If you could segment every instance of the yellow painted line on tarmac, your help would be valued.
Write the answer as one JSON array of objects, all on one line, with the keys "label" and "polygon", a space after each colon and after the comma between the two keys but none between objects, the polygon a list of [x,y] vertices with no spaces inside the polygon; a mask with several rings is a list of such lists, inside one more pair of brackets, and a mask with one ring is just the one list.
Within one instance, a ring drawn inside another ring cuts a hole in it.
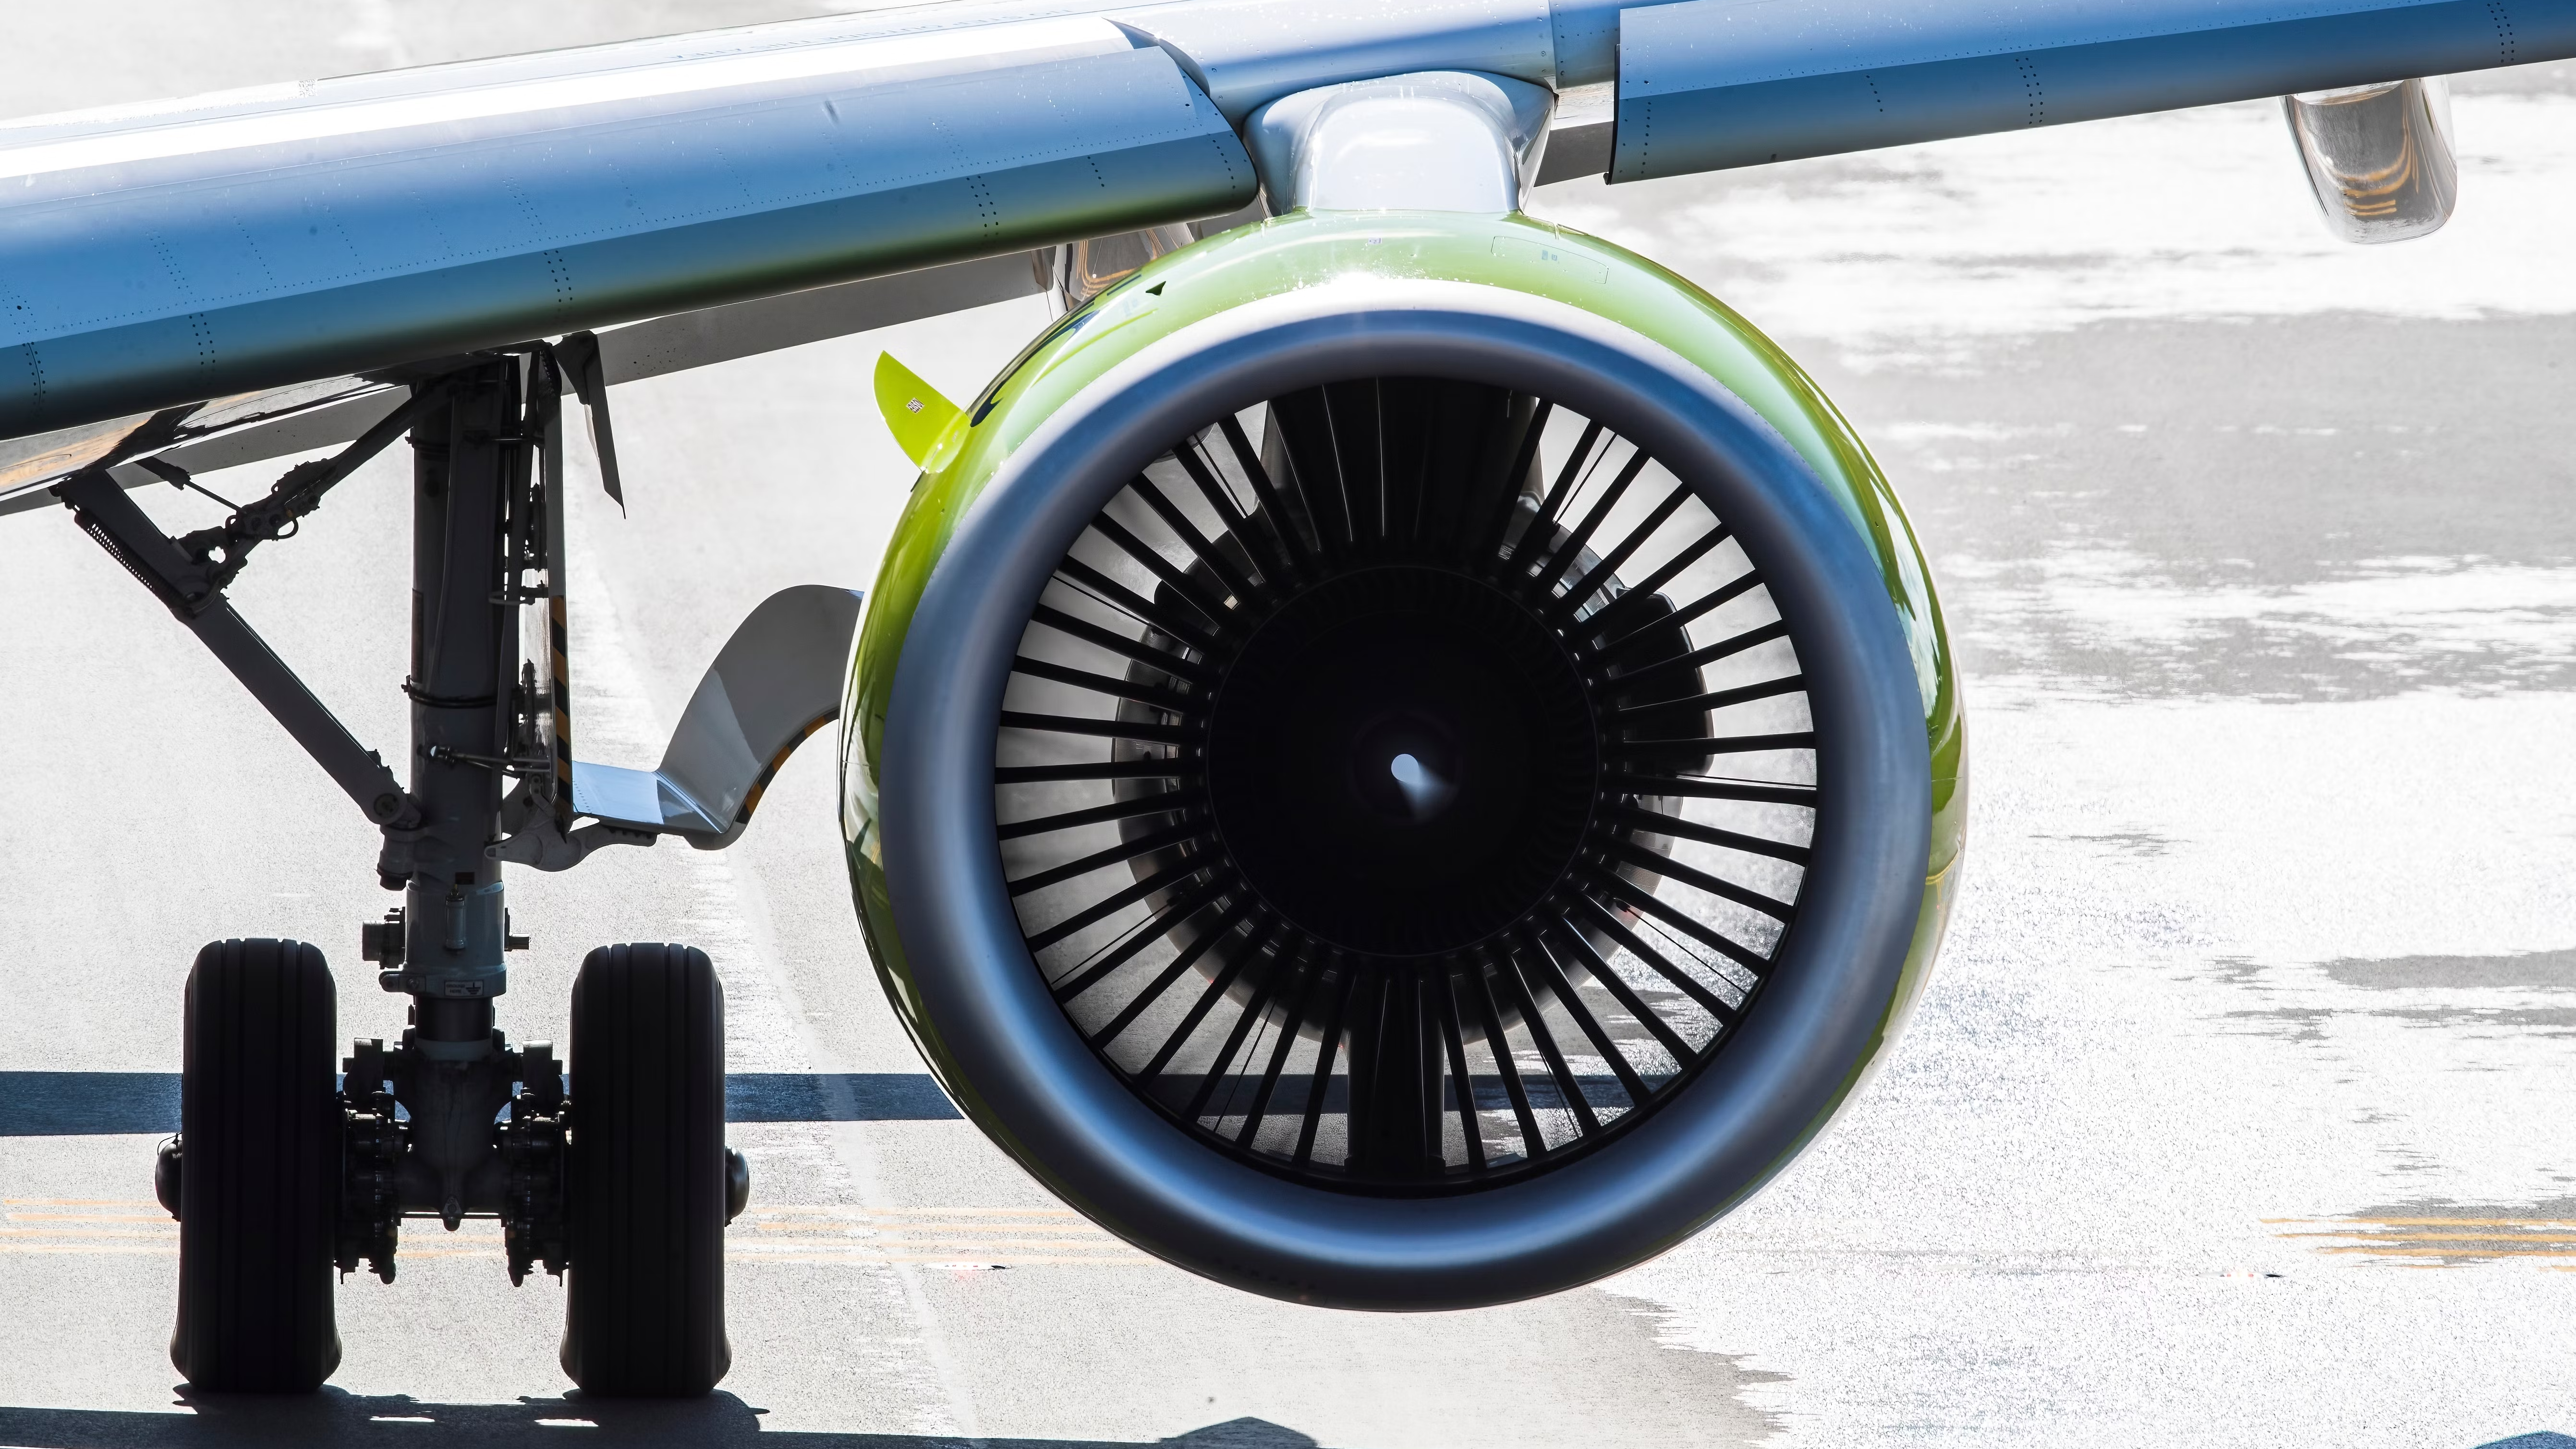
[{"label": "yellow painted line on tarmac", "polygon": [[2313,1244],[2313,1251],[2323,1254],[2399,1260],[2438,1258],[2442,1263],[2392,1261],[2386,1266],[2423,1268],[2461,1266],[2476,1262],[2576,1258],[2576,1220],[2546,1218],[2397,1216],[2363,1216],[2339,1219],[2263,1218],[2267,1226],[2297,1228],[2274,1233],[2284,1239],[2327,1239],[2336,1241]]},{"label": "yellow painted line on tarmac", "polygon": [[965,1270],[992,1268],[1054,1267],[1115,1268],[1153,1266],[1156,1260],[1141,1254],[1124,1257],[1105,1257],[1074,1259],[1050,1259],[1015,1256],[992,1258],[961,1259],[954,1256],[843,1256],[761,1257],[751,1261],[798,1266],[829,1266],[843,1264],[907,1264],[937,1267],[947,1266]]},{"label": "yellow painted line on tarmac", "polygon": [[2518,1248],[2511,1247],[2466,1249],[2431,1247],[2383,1247],[2373,1242],[2318,1248],[2319,1252],[2337,1254],[2376,1254],[2392,1256],[2435,1256],[2469,1258],[2508,1257],[2553,1257],[2576,1258],[2576,1249]]},{"label": "yellow painted line on tarmac", "polygon": [[2268,1218],[2259,1220],[2266,1224],[2351,1224],[2371,1226],[2492,1227],[2528,1228],[2576,1228],[2576,1219],[2470,1218],[2424,1217],[2357,1217],[2336,1219]]},{"label": "yellow painted line on tarmac", "polygon": [[1109,1239],[1096,1243],[1073,1239],[1042,1239],[957,1236],[953,1237],[906,1237],[839,1240],[808,1238],[757,1240],[736,1245],[756,1250],[777,1247],[829,1247],[845,1243],[853,1248],[874,1245],[910,1248],[929,1248],[933,1247],[1078,1249],[1091,1247],[1124,1248],[1124,1244]]},{"label": "yellow painted line on tarmac", "polygon": [[1070,1207],[752,1207],[751,1217],[780,1217],[792,1211],[836,1217],[1062,1217],[1080,1224],[1085,1219]]},{"label": "yellow painted line on tarmac", "polygon": [[121,1245],[76,1243],[56,1244],[14,1243],[0,1244],[0,1255],[96,1255],[119,1256],[177,1256],[177,1246],[174,1240],[165,1246]]},{"label": "yellow painted line on tarmac", "polygon": [[2576,1233],[2544,1232],[2524,1233],[2407,1231],[2370,1235],[2350,1233],[2311,1232],[2279,1234],[2284,1237],[2336,1237],[2347,1238],[2368,1236],[2371,1241],[2449,1241],[2576,1242]]},{"label": "yellow painted line on tarmac", "polygon": [[154,1200],[133,1199],[18,1198],[0,1197],[0,1208],[14,1208],[22,1206],[68,1206],[158,1208]]},{"label": "yellow painted line on tarmac", "polygon": [[[1017,1251],[989,1252],[894,1253],[861,1251],[817,1252],[807,1248],[786,1252],[749,1252],[728,1248],[727,1257],[737,1262],[798,1265],[893,1263],[932,1264],[952,1263],[962,1266],[1142,1266],[1155,1261],[1140,1253],[1081,1255],[1042,1255]],[[0,1242],[0,1256],[135,1256],[176,1257],[178,1250],[175,1240],[160,1244],[74,1242],[48,1243]],[[397,1261],[449,1258],[498,1259],[498,1243],[486,1246],[452,1245],[401,1248]]]}]

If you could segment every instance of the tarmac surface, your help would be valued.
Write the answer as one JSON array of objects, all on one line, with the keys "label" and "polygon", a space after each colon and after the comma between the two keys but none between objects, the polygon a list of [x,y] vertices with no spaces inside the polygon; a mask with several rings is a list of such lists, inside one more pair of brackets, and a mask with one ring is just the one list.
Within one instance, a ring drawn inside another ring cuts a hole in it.
[{"label": "tarmac surface", "polygon": [[[1662,1259],[1596,1288],[1484,1313],[1363,1318],[1236,1295],[1139,1256],[1051,1201],[946,1105],[886,1009],[858,939],[839,856],[828,736],[792,761],[733,851],[608,851],[567,876],[514,875],[513,1036],[561,1041],[571,971],[592,944],[674,938],[706,947],[728,988],[732,1139],[754,1162],[755,1206],[729,1235],[733,1374],[697,1405],[588,1402],[555,1367],[560,1289],[508,1284],[492,1227],[406,1229],[400,1280],[340,1287],[344,1367],[312,1400],[190,1398],[167,1365],[175,1231],[149,1200],[151,1145],[175,1125],[179,987],[197,943],[232,934],[317,940],[340,972],[342,1035],[393,1035],[401,1014],[355,957],[355,925],[381,913],[371,830],[162,610],[58,514],[0,525],[0,1445],[759,1443],[877,1449],[973,1442],[1027,1446],[2394,1445],[2576,1449],[2576,463],[2562,433],[2576,367],[2576,75],[2536,66],[2458,85],[2463,206],[2439,236],[2391,248],[2344,248],[2318,226],[2276,108],[2249,104],[1614,189],[1583,181],[1537,192],[1531,210],[1624,242],[1705,284],[1789,345],[1871,440],[1924,535],[1967,676],[1975,775],[1970,875],[1943,961],[1894,1059],[1839,1128],[1755,1201]],[[865,584],[912,473],[876,419],[866,378],[881,348],[965,397],[1045,319],[1034,299],[628,386],[614,397],[631,512],[576,494],[574,614],[587,753],[648,763],[715,647],[754,601],[791,582]],[[105,1],[0,15],[8,115],[778,17],[792,2]],[[380,459],[242,577],[241,610],[369,743],[399,738],[408,535],[399,476]],[[211,505],[158,491],[145,501],[174,530],[209,520]],[[268,467],[204,480],[230,497],[266,487]]]}]

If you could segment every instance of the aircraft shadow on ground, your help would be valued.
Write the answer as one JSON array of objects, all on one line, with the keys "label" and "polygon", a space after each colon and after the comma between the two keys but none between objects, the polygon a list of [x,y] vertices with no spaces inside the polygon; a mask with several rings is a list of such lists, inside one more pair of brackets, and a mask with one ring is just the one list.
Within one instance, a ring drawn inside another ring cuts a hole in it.
[{"label": "aircraft shadow on ground", "polygon": [[[330,1445],[337,1449],[438,1449],[467,1445],[506,1449],[684,1445],[699,1449],[754,1444],[782,1449],[1072,1449],[1146,1449],[1147,1441],[998,1438],[763,1430],[763,1411],[721,1391],[697,1401],[592,1401],[579,1395],[490,1405],[430,1404],[399,1396],[365,1397],[327,1388],[310,1396],[184,1395],[181,1411],[166,1413],[0,1407],[0,1443],[32,1449],[230,1449],[234,1446]],[[1257,1418],[1239,1418],[1150,1443],[1172,1449],[1317,1449],[1313,1437]]]},{"label": "aircraft shadow on ground", "polygon": [[[175,1072],[0,1071],[0,1137],[80,1136],[126,1134],[168,1135],[179,1130],[180,1078]],[[734,1073],[727,1077],[727,1118],[734,1123],[951,1120],[960,1116],[936,1083],[923,1073]]]}]

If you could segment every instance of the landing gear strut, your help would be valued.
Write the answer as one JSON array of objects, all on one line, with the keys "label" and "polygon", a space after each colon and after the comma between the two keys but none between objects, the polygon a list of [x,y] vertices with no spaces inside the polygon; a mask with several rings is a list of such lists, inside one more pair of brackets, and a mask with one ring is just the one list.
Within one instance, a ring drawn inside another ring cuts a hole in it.
[{"label": "landing gear strut", "polygon": [[[339,1362],[331,1275],[367,1269],[392,1283],[404,1219],[498,1218],[514,1284],[536,1269],[570,1278],[563,1367],[589,1393],[704,1394],[727,1370],[721,1238],[748,1170],[724,1144],[721,989],[704,953],[672,945],[615,946],[590,953],[574,988],[571,1091],[549,1043],[512,1044],[495,1022],[514,936],[505,902],[504,859],[561,869],[600,843],[651,843],[658,820],[570,829],[575,816],[562,610],[561,371],[551,348],[495,355],[422,383],[399,415],[414,453],[411,735],[408,788],[354,741],[232,612],[221,591],[253,546],[281,536],[363,457],[298,467],[273,494],[213,531],[168,539],[101,473],[63,485],[83,525],[196,629],[384,830],[378,880],[405,902],[362,935],[382,989],[409,997],[408,1023],[395,1044],[363,1039],[336,1065],[334,987],[320,950],[294,941],[226,941],[205,947],[189,980],[181,1137],[164,1149],[155,1184],[181,1223],[181,1295],[173,1363],[202,1389],[293,1391],[316,1388]],[[521,662],[521,612],[539,615],[538,646]],[[380,427],[351,452],[385,447],[399,427]]]}]

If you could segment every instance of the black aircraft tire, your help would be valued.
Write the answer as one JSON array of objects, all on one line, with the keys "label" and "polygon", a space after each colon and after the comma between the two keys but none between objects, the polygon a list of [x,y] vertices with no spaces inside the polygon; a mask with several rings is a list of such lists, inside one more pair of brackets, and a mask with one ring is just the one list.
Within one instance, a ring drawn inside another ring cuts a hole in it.
[{"label": "black aircraft tire", "polygon": [[680,945],[638,944],[597,948],[585,960],[573,989],[570,1040],[568,1321],[560,1361],[583,1392],[604,1396],[673,1397],[705,1394],[731,1365],[723,1308],[723,1233],[726,1215],[721,986],[705,953]]},{"label": "black aircraft tire", "polygon": [[335,1083],[336,1007],[334,985],[318,948],[290,940],[226,940],[203,947],[188,978],[184,1005],[179,1313],[170,1351],[174,1365],[195,1389],[216,1391],[311,1392],[337,1367],[342,1353],[334,1313],[333,1250],[340,1125]]}]

